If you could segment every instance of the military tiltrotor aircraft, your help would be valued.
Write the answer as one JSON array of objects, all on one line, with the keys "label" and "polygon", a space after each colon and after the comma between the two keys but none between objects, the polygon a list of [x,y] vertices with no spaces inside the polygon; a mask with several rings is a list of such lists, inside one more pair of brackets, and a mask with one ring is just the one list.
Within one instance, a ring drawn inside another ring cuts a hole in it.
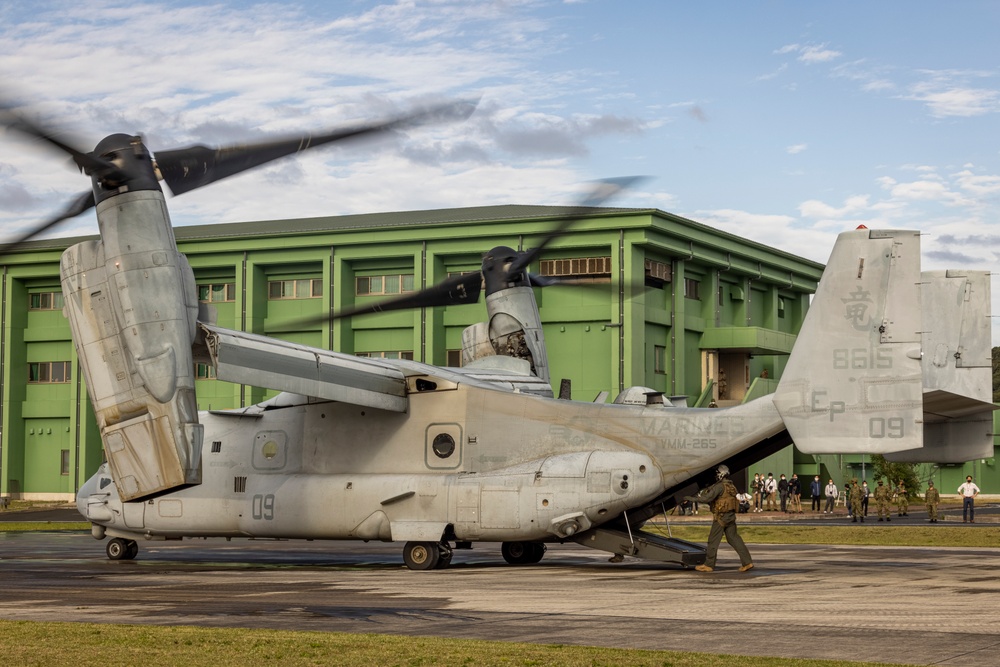
[{"label": "military tiltrotor aircraft", "polygon": [[[715,409],[565,400],[553,397],[534,286],[547,282],[527,272],[549,241],[626,183],[606,181],[530,252],[501,247],[486,253],[481,270],[379,305],[385,309],[471,303],[485,287],[486,321],[465,330],[462,368],[443,368],[413,361],[368,359],[217,327],[199,305],[192,270],[176,246],[159,179],[178,194],[321,142],[424,122],[423,113],[318,137],[214,150],[200,147],[150,154],[141,138],[117,133],[86,153],[8,109],[3,122],[66,151],[92,179],[92,191],[82,195],[57,221],[95,205],[101,236],[67,248],[60,263],[65,310],[103,440],[106,462],[79,490],[77,504],[111,559],[136,558],[139,541],[206,537],[400,541],[406,566],[420,571],[449,565],[455,551],[483,541],[501,542],[503,558],[513,565],[539,562],[548,543],[571,541],[597,549],[691,567],[705,559],[702,546],[642,530],[643,524],[711,477],[720,463],[737,470],[793,442],[805,453],[918,452],[933,421],[949,425],[988,408],[948,379],[963,357],[955,343],[969,332],[950,332],[936,339],[935,418],[925,417],[924,326],[921,285],[933,282],[946,318],[966,322],[962,302],[983,309],[983,281],[956,274],[922,278],[918,232],[857,229],[839,236],[776,393],[741,405]],[[217,378],[283,392],[261,404],[239,409],[197,412],[193,366],[198,359],[214,365]]]}]

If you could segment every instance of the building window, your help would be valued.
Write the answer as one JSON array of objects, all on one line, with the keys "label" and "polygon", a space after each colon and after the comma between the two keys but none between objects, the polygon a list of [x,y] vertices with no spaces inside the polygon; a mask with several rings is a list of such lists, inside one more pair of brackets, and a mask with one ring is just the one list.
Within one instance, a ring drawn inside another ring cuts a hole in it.
[{"label": "building window", "polygon": [[216,370],[213,365],[201,363],[195,363],[195,378],[199,380],[216,379]]},{"label": "building window", "polygon": [[644,272],[648,284],[652,283],[652,286],[658,286],[672,281],[672,268],[670,264],[645,258],[644,265]]},{"label": "building window", "polygon": [[211,284],[202,284],[198,285],[198,301],[215,303],[222,302],[232,302],[236,300],[236,288],[235,283],[215,283]]},{"label": "building window", "polygon": [[355,353],[357,354],[354,356],[370,358],[393,359],[414,360],[413,351],[376,351],[372,352]]},{"label": "building window", "polygon": [[391,295],[414,291],[414,274],[388,274],[384,275],[356,276],[356,296],[364,296]]},{"label": "building window", "polygon": [[60,383],[67,383],[71,381],[71,362],[66,361],[64,362],[39,362],[29,363],[28,371],[29,375],[28,382],[35,384]]},{"label": "building window", "polygon": [[594,277],[611,275],[611,256],[547,260],[542,260],[539,264],[539,271],[541,275],[552,276],[573,276]]},{"label": "building window", "polygon": [[61,310],[64,305],[63,295],[61,291],[58,292],[53,291],[49,292],[41,292],[29,294],[29,310]]},{"label": "building window", "polygon": [[690,278],[685,278],[684,283],[684,289],[685,297],[691,299],[700,300],[700,282]]},{"label": "building window", "polygon": [[66,449],[61,450],[60,463],[60,474],[64,476],[68,476],[70,467],[70,450]]},{"label": "building window", "polygon": [[462,367],[462,350],[447,350],[447,357],[446,366],[451,367]]},{"label": "building window", "polygon": [[297,279],[293,280],[268,281],[268,298],[272,300],[317,298],[323,296],[323,284],[322,279]]},{"label": "building window", "polygon": [[666,346],[654,346],[654,372],[657,374],[666,374]]}]

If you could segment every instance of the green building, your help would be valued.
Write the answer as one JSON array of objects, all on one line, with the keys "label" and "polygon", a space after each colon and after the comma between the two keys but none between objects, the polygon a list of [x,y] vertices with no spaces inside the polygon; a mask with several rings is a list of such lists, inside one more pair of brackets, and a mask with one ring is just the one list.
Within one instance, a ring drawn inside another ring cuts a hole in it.
[{"label": "green building", "polygon": [[[570,379],[573,398],[590,401],[605,390],[612,398],[627,386],[645,386],[670,396],[687,396],[689,405],[732,404],[774,391],[824,266],[656,209],[595,208],[547,248],[534,272],[575,278],[578,284],[536,290],[554,384]],[[571,211],[563,207],[513,205],[180,227],[175,230],[179,248],[191,261],[202,302],[211,308],[219,325],[357,355],[413,359],[439,365],[460,364],[462,329],[485,318],[483,303],[432,309],[372,314],[330,321],[328,315],[354,305],[372,302],[431,285],[457,272],[478,270],[483,253],[498,245],[529,249]],[[0,357],[0,495],[28,499],[69,499],[102,462],[101,443],[62,307],[58,270],[61,251],[81,238],[36,241],[3,258]],[[199,408],[220,409],[251,405],[274,392],[215,380],[211,366],[196,367]],[[789,448],[760,463],[762,471],[841,476],[855,462],[847,457],[818,462]]]}]

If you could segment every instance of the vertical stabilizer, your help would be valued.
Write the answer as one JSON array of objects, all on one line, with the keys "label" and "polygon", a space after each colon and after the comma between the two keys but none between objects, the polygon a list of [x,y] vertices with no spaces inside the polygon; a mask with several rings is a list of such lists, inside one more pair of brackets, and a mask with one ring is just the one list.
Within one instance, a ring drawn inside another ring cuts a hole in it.
[{"label": "vertical stabilizer", "polygon": [[924,446],[918,449],[890,454],[891,461],[911,462],[959,463],[993,456],[992,354],[990,273],[986,271],[924,271],[921,286],[923,313],[922,340],[923,358]]},{"label": "vertical stabilizer", "polygon": [[773,400],[796,446],[805,453],[885,453],[922,447],[922,383],[919,334],[921,323],[919,233],[911,231],[879,231],[862,229],[840,234]]}]

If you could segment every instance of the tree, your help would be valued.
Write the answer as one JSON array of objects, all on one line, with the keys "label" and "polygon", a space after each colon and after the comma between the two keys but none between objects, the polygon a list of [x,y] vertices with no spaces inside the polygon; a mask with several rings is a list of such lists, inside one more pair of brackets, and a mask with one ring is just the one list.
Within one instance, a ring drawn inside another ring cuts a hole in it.
[{"label": "tree", "polygon": [[886,479],[887,484],[892,488],[896,486],[901,479],[904,483],[908,497],[918,497],[922,486],[917,471],[917,464],[909,463],[896,463],[887,461],[884,456],[877,454],[871,454],[870,461],[874,471],[874,479],[876,484],[879,479]]},{"label": "tree", "polygon": [[993,399],[994,403],[1000,402],[1000,347],[992,347],[992,373]]}]

